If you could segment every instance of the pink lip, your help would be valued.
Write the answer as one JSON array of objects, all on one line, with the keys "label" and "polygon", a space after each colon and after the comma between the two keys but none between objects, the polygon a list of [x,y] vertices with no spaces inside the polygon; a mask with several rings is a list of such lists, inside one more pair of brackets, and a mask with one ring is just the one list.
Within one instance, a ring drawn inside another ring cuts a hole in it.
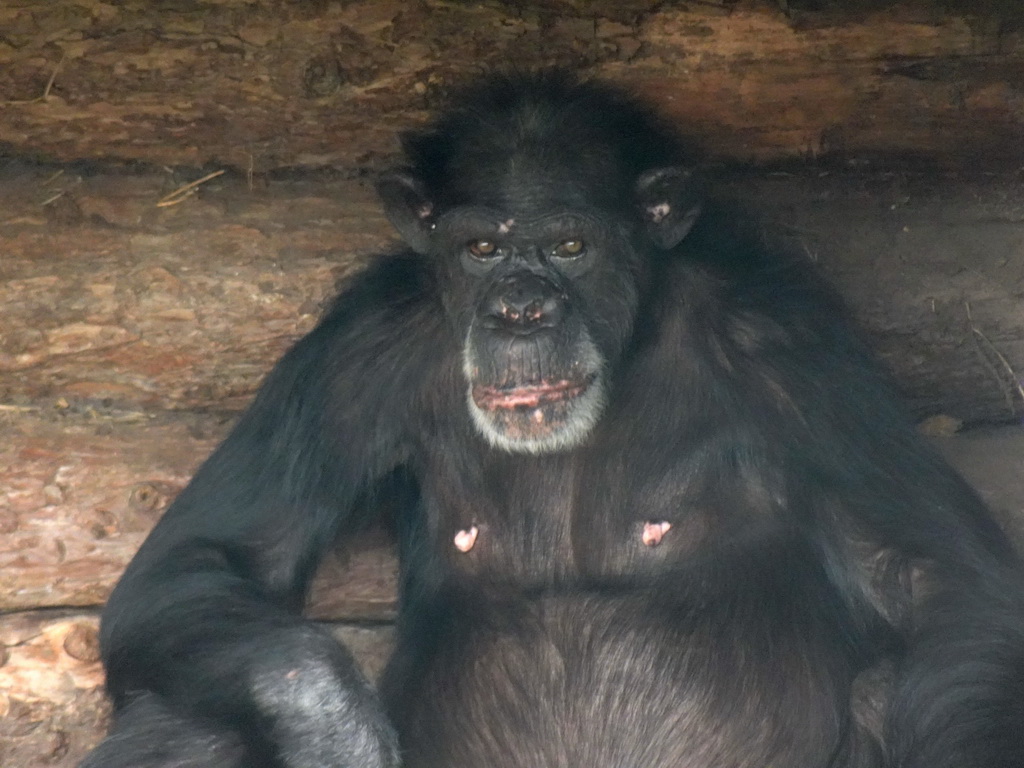
[{"label": "pink lip", "polygon": [[538,384],[505,389],[479,385],[473,387],[472,396],[477,405],[486,410],[526,408],[535,408],[548,403],[563,401],[577,397],[585,391],[589,384],[565,380],[553,382],[543,382]]}]

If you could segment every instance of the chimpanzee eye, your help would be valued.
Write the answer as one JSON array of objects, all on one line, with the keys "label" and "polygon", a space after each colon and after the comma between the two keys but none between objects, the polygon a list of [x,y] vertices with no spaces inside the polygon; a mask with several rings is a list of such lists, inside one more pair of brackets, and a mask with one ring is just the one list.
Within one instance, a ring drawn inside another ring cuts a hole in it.
[{"label": "chimpanzee eye", "polygon": [[497,245],[494,242],[485,240],[475,240],[468,243],[467,248],[472,256],[479,259],[485,259],[492,258],[497,255],[498,251]]},{"label": "chimpanzee eye", "polygon": [[584,254],[586,250],[586,244],[581,240],[570,239],[562,242],[557,245],[554,250],[554,255],[561,258],[576,258]]}]

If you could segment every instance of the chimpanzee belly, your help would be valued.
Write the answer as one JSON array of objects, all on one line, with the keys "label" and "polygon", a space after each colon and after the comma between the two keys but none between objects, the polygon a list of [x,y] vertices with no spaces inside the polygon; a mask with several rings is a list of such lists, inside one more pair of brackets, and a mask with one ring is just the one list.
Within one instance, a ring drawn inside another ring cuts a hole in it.
[{"label": "chimpanzee belly", "polygon": [[474,584],[448,588],[433,605],[407,624],[382,689],[401,737],[406,768],[813,768],[847,764],[850,687],[855,670],[826,623],[806,618],[809,606],[794,595],[778,594],[775,606],[726,599],[723,603],[681,598],[669,582],[636,588],[564,589],[534,593]]}]

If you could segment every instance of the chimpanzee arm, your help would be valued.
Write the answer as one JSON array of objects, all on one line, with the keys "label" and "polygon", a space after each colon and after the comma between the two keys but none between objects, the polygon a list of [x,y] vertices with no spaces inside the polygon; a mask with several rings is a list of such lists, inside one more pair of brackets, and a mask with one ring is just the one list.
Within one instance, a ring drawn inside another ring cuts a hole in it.
[{"label": "chimpanzee arm", "polygon": [[204,464],[143,545],[111,597],[103,618],[102,644],[110,691],[119,705],[141,692],[155,693],[179,711],[200,716],[237,730],[251,743],[258,733],[288,766],[390,765],[395,761],[394,740],[374,696],[346,653],[328,634],[300,618],[297,612],[321,555],[336,537],[360,524],[368,513],[354,508],[360,494],[407,458],[406,429],[421,398],[418,394],[442,354],[419,272],[409,259],[391,259],[362,274],[321,325],[299,343],[279,362],[232,433]]},{"label": "chimpanzee arm", "polygon": [[760,424],[772,452],[763,462],[773,470],[782,456],[786,467],[788,508],[799,526],[809,518],[828,573],[851,604],[874,604],[870,611],[855,608],[853,615],[881,614],[900,632],[906,653],[900,659],[894,693],[886,708],[888,765],[910,768],[1020,767],[1024,751],[1024,584],[1021,561],[979,497],[913,428],[888,380],[847,325],[839,307],[823,308],[820,301],[828,293],[800,291],[799,272],[783,283],[757,273],[743,287],[741,310],[734,321],[740,343],[732,354],[733,380],[743,424]]},{"label": "chimpanzee arm", "polygon": [[[910,475],[920,479],[916,509],[907,498],[904,509],[913,509],[909,516],[918,517],[916,528],[906,530],[903,551],[911,554],[911,608],[907,655],[901,664],[902,676],[890,706],[888,740],[892,764],[913,768],[954,768],[977,765],[992,768],[1017,768],[1024,755],[1024,582],[1020,560],[997,529],[970,488],[947,468],[929,477],[923,472]],[[914,458],[920,463],[929,460],[923,453]]]},{"label": "chimpanzee arm", "polygon": [[[1020,767],[1024,746],[1024,584],[1020,559],[977,495],[917,432],[908,426],[890,394],[870,382],[870,364],[864,362],[847,377],[851,384],[840,400],[826,405],[836,414],[859,408],[843,429],[831,433],[846,438],[807,452],[817,456],[818,467],[806,475],[830,478],[821,498],[841,498],[859,521],[853,540],[866,536],[884,551],[898,553],[902,574],[897,583],[876,587],[884,601],[894,597],[905,606],[891,617],[904,637],[907,655],[901,660],[894,695],[887,708],[887,747],[890,764],[908,768],[962,768],[981,764],[990,768]],[[825,472],[820,470],[822,460],[832,464]],[[829,500],[818,508],[835,508]]]}]

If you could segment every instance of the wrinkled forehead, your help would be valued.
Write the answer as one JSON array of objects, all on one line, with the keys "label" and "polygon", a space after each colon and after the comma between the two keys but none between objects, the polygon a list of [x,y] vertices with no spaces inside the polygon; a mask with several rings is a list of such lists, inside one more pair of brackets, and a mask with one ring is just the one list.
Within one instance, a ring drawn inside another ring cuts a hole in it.
[{"label": "wrinkled forehead", "polygon": [[557,208],[537,215],[526,215],[508,210],[472,205],[453,208],[442,214],[436,221],[437,230],[443,234],[458,236],[468,235],[506,240],[540,241],[572,235],[577,236],[607,234],[609,228],[608,217],[595,210]]}]

